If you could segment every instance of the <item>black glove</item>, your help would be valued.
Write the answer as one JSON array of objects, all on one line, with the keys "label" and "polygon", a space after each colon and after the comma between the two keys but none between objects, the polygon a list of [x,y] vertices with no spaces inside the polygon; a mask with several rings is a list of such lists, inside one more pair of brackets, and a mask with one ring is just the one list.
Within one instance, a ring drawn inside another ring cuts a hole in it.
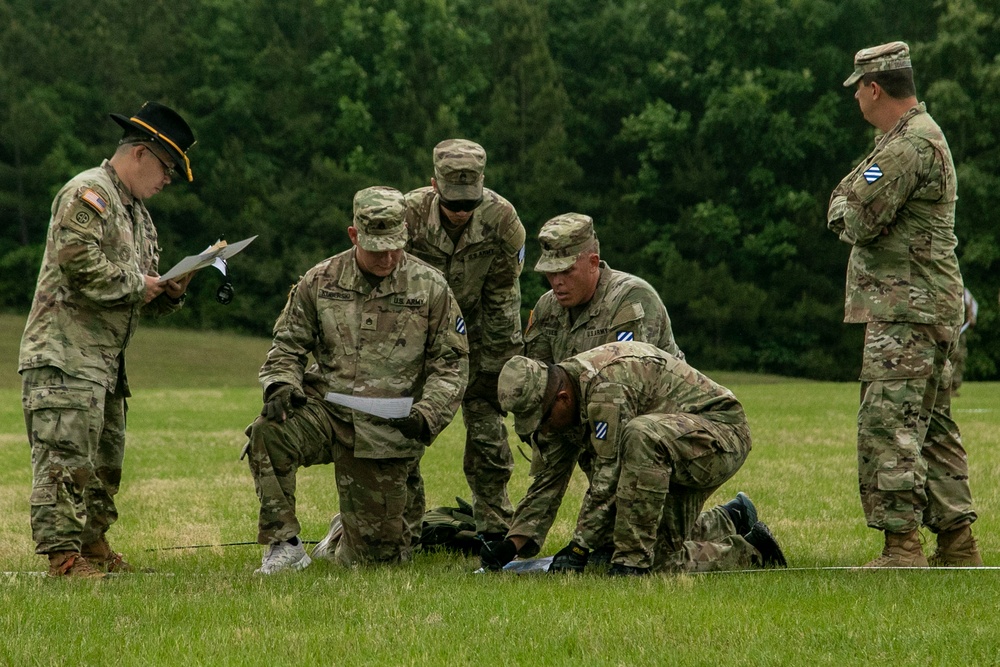
[{"label": "black glove", "polygon": [[476,374],[472,383],[470,383],[465,395],[465,399],[477,399],[484,400],[488,403],[498,412],[503,412],[498,397],[498,387],[499,373],[493,373],[481,371]]},{"label": "black glove", "polygon": [[425,419],[421,412],[412,408],[409,414],[406,418],[396,418],[387,420],[388,424],[399,431],[405,437],[409,439],[415,439],[423,441],[425,444],[429,442],[430,436],[429,428]]},{"label": "black glove", "polygon": [[517,548],[513,541],[509,539],[505,539],[502,541],[484,541],[480,549],[480,555],[481,565],[484,569],[494,571],[502,570],[505,565],[513,560],[517,554]]},{"label": "black glove", "polygon": [[548,570],[551,573],[563,573],[570,572],[583,573],[588,560],[589,550],[573,542],[571,542],[556,554]]},{"label": "black glove", "polygon": [[307,402],[306,396],[297,388],[289,384],[278,384],[270,387],[260,414],[270,421],[283,422],[294,413],[294,409],[305,406]]}]

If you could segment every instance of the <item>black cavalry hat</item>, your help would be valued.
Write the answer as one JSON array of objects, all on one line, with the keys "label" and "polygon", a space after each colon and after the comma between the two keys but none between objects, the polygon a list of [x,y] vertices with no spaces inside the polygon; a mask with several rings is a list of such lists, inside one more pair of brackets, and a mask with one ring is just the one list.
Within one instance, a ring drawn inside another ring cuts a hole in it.
[{"label": "black cavalry hat", "polygon": [[187,181],[194,181],[187,152],[196,142],[191,128],[177,112],[157,102],[147,101],[138,112],[130,117],[114,113],[108,115],[126,131],[137,130],[148,135],[172,157],[179,171],[186,176]]}]

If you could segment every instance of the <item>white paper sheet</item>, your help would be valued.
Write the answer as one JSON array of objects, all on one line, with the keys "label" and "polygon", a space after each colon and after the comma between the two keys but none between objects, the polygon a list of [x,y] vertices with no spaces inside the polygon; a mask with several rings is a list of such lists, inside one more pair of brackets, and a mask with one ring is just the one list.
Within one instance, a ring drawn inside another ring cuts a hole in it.
[{"label": "white paper sheet", "polygon": [[325,396],[326,401],[386,419],[408,417],[413,403],[412,397],[394,398],[381,398],[361,397],[331,392]]},{"label": "white paper sheet", "polygon": [[161,275],[158,281],[160,284],[186,274],[212,265],[218,260],[224,260],[235,255],[240,252],[258,237],[254,236],[231,244],[219,245],[223,242],[218,242],[199,254],[185,257],[166,273]]}]

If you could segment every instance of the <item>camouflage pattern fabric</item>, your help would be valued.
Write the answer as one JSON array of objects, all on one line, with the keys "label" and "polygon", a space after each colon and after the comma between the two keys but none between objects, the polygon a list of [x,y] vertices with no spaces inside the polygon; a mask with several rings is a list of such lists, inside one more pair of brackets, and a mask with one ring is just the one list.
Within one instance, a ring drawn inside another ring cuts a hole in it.
[{"label": "camouflage pattern fabric", "polygon": [[53,365],[73,376],[103,385],[108,392],[116,389],[122,355],[138,325],[141,313],[163,314],[178,309],[164,293],[144,307],[145,287],[144,276],[157,270],[159,258],[156,232],[144,203],[130,196],[108,161],[100,167],[88,170],[75,177],[62,188],[54,199],[43,259],[34,298],[20,346],[19,371]]},{"label": "camouflage pattern fabric", "polygon": [[[616,341],[620,338],[650,343],[679,358],[684,358],[675,341],[667,311],[655,290],[645,281],[629,274],[611,269],[605,262],[601,262],[597,287],[593,299],[573,322],[568,310],[559,305],[551,291],[542,296],[532,313],[525,336],[526,356],[543,362],[556,363],[603,344]],[[539,436],[537,446],[532,447],[531,484],[516,508],[509,535],[526,537],[529,541],[521,554],[528,558],[540,550],[555,519],[579,457],[588,457],[584,430],[577,431]]]},{"label": "camouflage pattern fabric", "polygon": [[878,140],[874,151],[840,182],[831,197],[827,226],[852,247],[848,268],[845,322],[867,322],[862,374],[862,397],[858,417],[858,452],[860,492],[868,526],[891,532],[905,532],[924,524],[933,531],[946,530],[975,519],[968,482],[967,459],[957,426],[951,416],[948,358],[964,318],[963,285],[955,250],[957,242],[954,232],[957,180],[951,153],[943,133],[920,103],[904,114],[893,128]]},{"label": "camouflage pattern fabric", "polygon": [[[442,272],[454,293],[465,319],[470,349],[470,386],[480,373],[497,374],[507,360],[521,350],[520,296],[519,277],[523,265],[525,232],[513,205],[492,190],[482,189],[483,203],[475,210],[455,243],[444,228],[439,205],[440,199],[431,186],[407,193],[405,215],[410,236],[407,250]],[[463,467],[472,492],[477,528],[481,532],[505,532],[514,510],[505,489],[513,470],[513,462],[502,415],[485,400],[467,396],[462,405],[467,434]]]},{"label": "camouflage pattern fabric", "polygon": [[[751,441],[742,406],[728,389],[720,386],[684,362],[649,344],[629,342],[603,345],[559,363],[579,385],[580,421],[587,425],[590,446],[594,452],[592,480],[579,515],[574,541],[590,549],[615,540],[616,555],[612,562],[622,562],[616,552],[627,553],[630,565],[639,566],[639,552],[657,543],[656,527],[643,529],[653,531],[649,545],[644,537],[626,539],[627,532],[642,533],[631,521],[643,521],[656,501],[644,496],[639,508],[635,489],[646,490],[656,497],[673,495],[674,485],[691,490],[692,497],[673,531],[659,534],[673,541],[668,544],[670,553],[677,551],[676,539],[689,540],[705,499],[739,469],[750,450]],[[637,443],[654,433],[659,458],[671,461],[676,469],[666,470]],[[629,506],[615,513],[620,476]],[[619,534],[625,541],[619,545]]]},{"label": "camouflage pattern fabric", "polygon": [[[711,412],[699,414],[648,414],[635,417],[623,425],[620,430],[622,467],[616,493],[617,515],[614,525],[615,563],[670,572],[683,572],[746,568],[752,564],[756,550],[741,537],[731,533],[714,542],[697,542],[693,539],[701,510],[708,497],[741,467],[751,447],[748,425],[713,421]],[[699,537],[704,537],[705,530],[701,528]]]},{"label": "camouflage pattern fabric", "polygon": [[848,267],[844,322],[859,323],[877,321],[904,322],[961,326],[963,319],[963,283],[955,251],[957,241],[954,231],[957,179],[949,148],[944,136],[921,102],[902,116],[896,126],[878,140],[874,151],[840,182],[833,192],[828,213],[828,227],[852,247]]},{"label": "camouflage pattern fabric", "polygon": [[[277,383],[310,388],[320,397],[332,392],[377,398],[413,397],[415,409],[425,418],[433,439],[453,419],[468,378],[468,349],[462,315],[451,292],[440,273],[414,257],[404,254],[395,270],[373,289],[356,265],[353,248],[328,259],[309,270],[292,289],[287,302],[274,327],[274,340],[258,376],[264,390]],[[402,437],[399,431],[380,420],[364,413],[338,408],[341,419],[353,423],[356,433],[352,445],[358,458],[393,458],[421,456],[425,443]],[[307,355],[312,354],[315,362],[306,367]]]},{"label": "camouflage pattern fabric", "polygon": [[540,361],[556,363],[606,343],[622,341],[648,342],[679,358],[684,358],[673,336],[669,315],[658,294],[646,281],[630,274],[613,270],[603,260],[600,264],[600,274],[594,296],[575,320],[571,318],[569,310],[560,306],[551,290],[541,297],[534,308],[525,333],[525,355]]},{"label": "camouflage pattern fabric", "polygon": [[[343,563],[406,560],[415,537],[419,535],[424,499],[418,464],[426,443],[408,438],[380,419],[323,401],[328,391],[380,398],[413,396],[415,409],[425,417],[432,440],[453,419],[468,378],[468,349],[457,303],[440,273],[412,256],[404,254],[394,271],[373,289],[357,267],[352,249],[317,264],[293,287],[286,305],[275,325],[273,344],[259,375],[264,388],[280,382],[303,388],[308,402],[282,424],[258,418],[250,428],[250,468],[261,505],[258,541],[264,545],[293,537],[301,530],[295,514],[295,477],[298,466],[335,463],[344,529],[336,557]],[[306,367],[306,358],[311,354],[315,362]]]},{"label": "camouflage pattern fabric", "polygon": [[434,174],[439,189],[444,197],[450,201],[463,200],[476,200],[484,195],[483,181],[487,158],[485,150],[479,144],[465,139],[448,139],[439,143],[433,150]]},{"label": "camouflage pattern fabric", "polygon": [[978,311],[978,303],[970,291],[965,288],[963,298],[965,313],[964,323],[961,328],[958,343],[949,357],[949,362],[951,366],[951,380],[950,389],[953,396],[957,394],[962,384],[968,353],[968,331],[977,325]]},{"label": "camouflage pattern fabric", "polygon": [[952,353],[948,360],[951,367],[950,379],[951,377],[950,389],[952,395],[956,395],[962,385],[964,376],[964,372],[968,356],[968,334],[965,332],[960,335]]},{"label": "camouflage pattern fabric", "polygon": [[20,346],[19,365],[23,386],[22,402],[32,456],[33,482],[31,500],[32,531],[38,554],[75,549],[98,541],[118,517],[114,499],[121,482],[125,443],[125,397],[130,396],[123,355],[142,313],[165,314],[180,308],[165,293],[144,306],[145,274],[156,272],[159,260],[156,230],[143,203],[131,196],[107,160],[100,166],[77,175],[60,190],[53,202],[44,255],[33,301]]},{"label": "camouflage pattern fabric", "polygon": [[353,224],[358,234],[358,243],[363,249],[373,252],[382,252],[401,249],[405,246],[407,238],[406,226],[402,216],[403,204],[400,191],[384,186],[374,186],[356,192],[353,202]]},{"label": "camouflage pattern fabric", "polygon": [[869,527],[896,533],[907,532],[926,525],[932,532],[945,531],[976,520],[968,480],[968,461],[957,425],[951,417],[949,380],[945,371],[946,360],[953,347],[957,329],[953,327],[899,323],[870,323],[866,330],[865,356],[862,371],[862,395],[858,418],[858,462],[860,495]]},{"label": "camouflage pattern fabric", "polygon": [[98,542],[119,516],[113,497],[118,493],[124,455],[125,401],[124,396],[108,393],[102,385],[70,376],[53,367],[24,370],[22,400],[31,451],[33,481],[30,505],[32,532],[38,554],[81,550],[84,546]]},{"label": "camouflage pattern fabric", "polygon": [[352,441],[353,426],[338,418],[333,405],[317,397],[308,396],[306,405],[297,409],[285,422],[279,423],[258,417],[250,427],[249,463],[260,505],[258,541],[263,544],[289,539],[299,534],[301,528],[296,515],[296,472],[299,467],[334,463],[343,530],[335,555],[339,564],[350,565],[372,562],[397,562],[409,559],[413,537],[406,518],[412,513],[423,514],[423,496],[407,495],[406,477],[418,469],[419,457],[376,459],[362,459],[355,457],[353,449],[342,444]]},{"label": "camouflage pattern fabric", "polygon": [[910,68],[912,67],[908,45],[900,41],[893,42],[863,49],[857,52],[854,59],[855,70],[850,77],[844,81],[843,86],[848,87],[855,85],[865,74],[879,72]]}]

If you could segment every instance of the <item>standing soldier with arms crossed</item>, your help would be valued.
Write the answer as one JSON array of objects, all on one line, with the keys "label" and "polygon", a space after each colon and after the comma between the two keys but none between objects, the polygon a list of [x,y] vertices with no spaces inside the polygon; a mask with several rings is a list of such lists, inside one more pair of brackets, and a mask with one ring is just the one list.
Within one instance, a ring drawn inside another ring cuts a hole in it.
[{"label": "standing soldier with arms crossed", "polygon": [[908,46],[901,41],[860,50],[855,57],[855,70],[843,86],[856,88],[854,96],[865,119],[882,132],[873,151],[833,191],[828,212],[828,227],[852,247],[847,273],[845,322],[866,324],[858,424],[858,463],[861,500],[868,525],[884,533],[884,552],[865,567],[927,567],[917,530],[923,525],[937,535],[937,549],[930,564],[942,566],[978,566],[983,564],[970,527],[976,519],[968,479],[968,461],[957,425],[951,417],[950,387],[945,384],[945,367],[963,322],[963,283],[955,251],[957,240],[954,233],[957,180],[951,153],[943,132],[917,100]]},{"label": "standing soldier with arms crossed", "polygon": [[[647,342],[682,360],[683,355],[675,342],[666,308],[653,288],[641,278],[612,269],[600,259],[600,247],[591,217],[577,213],[566,213],[545,222],[538,236],[543,252],[534,269],[545,275],[552,288],[538,300],[525,333],[526,356],[544,363],[557,363],[607,342],[624,341]],[[565,432],[539,435],[532,445],[532,483],[516,509],[512,526],[503,540],[491,542],[483,549],[483,567],[497,570],[516,556],[531,557],[539,552],[555,518],[577,462],[590,479],[593,455],[585,446],[587,438],[583,424]],[[756,510],[748,497],[740,493],[737,499],[702,516],[697,529],[709,535],[749,532],[756,521]],[[549,571],[582,570],[588,561],[590,548],[571,545],[558,554]],[[602,555],[611,556],[606,548]]]}]

